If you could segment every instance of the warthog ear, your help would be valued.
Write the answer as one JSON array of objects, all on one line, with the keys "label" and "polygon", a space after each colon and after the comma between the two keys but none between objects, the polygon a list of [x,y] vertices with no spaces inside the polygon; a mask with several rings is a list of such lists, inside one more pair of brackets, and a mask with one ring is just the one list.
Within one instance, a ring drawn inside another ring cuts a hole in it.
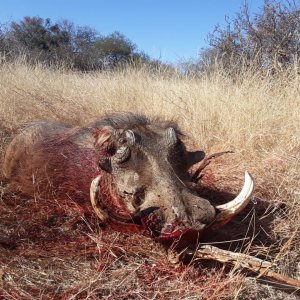
[{"label": "warthog ear", "polygon": [[110,140],[113,135],[114,131],[115,131],[113,127],[109,126],[103,126],[103,127],[95,129],[93,133],[94,133],[95,141],[95,146],[102,147],[106,142]]},{"label": "warthog ear", "polygon": [[103,127],[95,129],[94,130],[93,135],[94,133],[96,153],[99,160],[98,161],[99,167],[103,170],[109,173],[111,173],[112,169],[111,168],[111,161],[110,157],[114,155],[116,151],[117,145],[115,135],[115,130],[113,127],[109,126],[103,126]]},{"label": "warthog ear", "polygon": [[93,133],[94,134],[95,142],[95,146],[101,157],[108,157],[113,156],[116,150],[116,145],[115,130],[113,127],[109,126],[103,126],[103,127],[95,129]]}]

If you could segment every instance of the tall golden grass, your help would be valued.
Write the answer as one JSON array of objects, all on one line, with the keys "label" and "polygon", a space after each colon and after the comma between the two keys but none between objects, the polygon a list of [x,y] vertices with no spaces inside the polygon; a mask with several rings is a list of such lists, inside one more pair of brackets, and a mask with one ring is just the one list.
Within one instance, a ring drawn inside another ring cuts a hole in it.
[{"label": "tall golden grass", "polygon": [[[236,222],[233,236],[239,237],[239,227],[242,222],[248,229],[242,232],[246,242],[239,244],[237,250],[266,257],[278,265],[278,270],[295,277],[300,276],[299,256],[300,242],[300,111],[300,79],[299,70],[290,71],[275,77],[264,76],[257,72],[245,73],[241,78],[234,80],[228,77],[222,72],[190,78],[179,73],[150,72],[145,66],[137,69],[129,68],[115,72],[76,73],[62,68],[46,68],[42,65],[29,66],[21,58],[13,63],[2,60],[0,70],[0,122],[1,154],[3,154],[7,143],[21,124],[34,119],[58,119],[74,124],[83,125],[107,112],[120,111],[129,111],[176,120],[187,136],[188,146],[192,149],[202,149],[209,153],[225,150],[234,150],[236,154],[232,154],[214,161],[207,171],[214,176],[214,188],[236,193],[242,184],[243,172],[248,169],[253,175],[256,182],[256,190],[251,208]],[[158,271],[174,281],[168,288],[159,289],[159,281],[153,273],[153,283],[159,292],[151,294],[148,287],[141,285],[139,293],[141,300],[154,295],[154,299],[166,299],[174,297],[181,299],[197,299],[197,294],[212,299],[241,297],[247,293],[239,280],[230,288],[228,283],[232,275],[219,275],[219,290],[211,280],[200,288],[196,283],[195,271],[185,270],[182,275],[176,273],[173,266],[166,271],[166,264],[162,265],[160,254],[149,252],[151,264],[161,264]],[[91,280],[80,281],[80,275],[73,270],[75,291],[68,285],[62,286],[57,283],[66,299],[77,299],[80,289],[91,293],[96,290],[95,284],[105,275],[105,268],[98,274],[90,274]],[[137,252],[134,260],[137,270],[132,265],[119,274],[115,271],[107,270],[111,280],[119,277],[121,286],[127,280],[124,272],[139,273],[140,258]],[[14,212],[7,204],[8,195],[4,196],[6,188],[2,186],[2,208],[6,226]],[[19,285],[21,297],[29,299],[35,293]],[[19,297],[7,288],[2,287],[7,298]],[[96,246],[101,248],[98,231],[93,233],[93,242],[97,241]],[[107,286],[112,299],[119,299],[113,293],[113,286]],[[191,294],[183,288],[174,289],[177,284],[190,288]],[[87,260],[83,259],[77,263],[83,267]],[[138,300],[138,287],[134,286],[135,296]],[[32,265],[27,271],[34,277]],[[110,258],[110,264],[117,264],[116,260]],[[110,249],[106,249],[105,255],[109,256]],[[21,278],[27,275],[24,269]],[[203,177],[203,184],[209,184]]]}]

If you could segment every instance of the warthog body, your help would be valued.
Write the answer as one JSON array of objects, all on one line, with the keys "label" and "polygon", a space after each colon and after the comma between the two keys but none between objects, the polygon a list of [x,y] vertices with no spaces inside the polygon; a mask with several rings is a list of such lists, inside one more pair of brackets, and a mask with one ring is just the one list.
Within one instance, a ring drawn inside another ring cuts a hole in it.
[{"label": "warthog body", "polygon": [[[8,147],[6,152],[3,170],[6,177],[10,179],[12,187],[24,193],[41,197],[54,197],[58,199],[65,197],[83,201],[88,200],[92,181],[91,193],[92,203],[99,217],[104,223],[108,218],[126,222],[136,222],[142,224],[155,236],[162,238],[174,238],[190,231],[200,232],[203,228],[217,220],[219,215],[219,209],[212,206],[209,201],[198,196],[192,187],[188,173],[190,167],[204,158],[204,153],[200,151],[194,152],[187,151],[182,139],[182,134],[175,123],[158,120],[150,120],[144,116],[127,113],[119,113],[99,119],[85,127],[74,127],[64,123],[49,120],[37,121],[30,123],[16,136]],[[224,220],[223,215],[220,219]]]}]

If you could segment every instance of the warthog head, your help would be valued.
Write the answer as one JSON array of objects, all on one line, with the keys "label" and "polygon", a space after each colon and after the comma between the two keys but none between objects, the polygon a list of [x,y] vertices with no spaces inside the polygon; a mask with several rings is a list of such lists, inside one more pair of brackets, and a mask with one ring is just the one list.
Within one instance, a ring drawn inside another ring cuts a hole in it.
[{"label": "warthog head", "polygon": [[[140,223],[151,232],[153,236],[163,239],[179,237],[190,232],[200,232],[209,225],[217,223],[225,223],[244,208],[248,202],[253,189],[253,182],[250,175],[246,172],[246,181],[242,192],[234,200],[229,203],[215,207],[207,200],[198,196],[189,178],[188,168],[204,159],[204,151],[188,152],[182,140],[183,135],[174,123],[143,122],[127,124],[121,128],[117,126],[103,126],[96,132],[96,150],[98,154],[100,168],[105,171],[106,175],[112,177],[112,186],[110,193],[115,195],[117,204],[113,210],[108,208],[109,204],[103,197],[107,193],[107,182],[104,174],[96,177],[91,186],[91,201],[98,216],[104,221],[110,216],[126,222]],[[119,214],[116,208],[119,205],[121,211],[128,213]]]}]

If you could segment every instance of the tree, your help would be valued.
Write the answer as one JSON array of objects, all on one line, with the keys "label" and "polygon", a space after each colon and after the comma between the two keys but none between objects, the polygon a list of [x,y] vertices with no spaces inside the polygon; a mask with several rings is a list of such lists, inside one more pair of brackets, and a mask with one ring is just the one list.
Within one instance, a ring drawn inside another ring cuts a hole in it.
[{"label": "tree", "polygon": [[10,34],[11,38],[16,40],[23,46],[30,49],[37,49],[50,51],[53,48],[57,48],[65,44],[69,44],[70,40],[69,32],[61,30],[58,24],[52,25],[50,19],[44,19],[37,17],[25,17],[20,23],[14,22],[11,23],[11,30]]},{"label": "tree", "polygon": [[214,31],[208,37],[210,48],[204,50],[200,55],[198,63],[201,65],[200,69],[214,68],[216,64],[233,73],[238,72],[244,68],[253,67],[263,70],[271,70],[275,72],[286,69],[298,61],[300,50],[300,6],[293,1],[264,0],[264,4],[260,12],[251,17],[247,3],[244,4],[240,12],[232,19],[226,18],[227,25],[223,28],[217,26]]},{"label": "tree", "polygon": [[26,17],[19,22],[12,22],[7,26],[0,26],[0,52],[13,59],[24,53],[28,61],[32,63],[41,62],[48,64],[63,64],[68,67],[83,71],[88,71],[107,68],[114,68],[124,64],[133,63],[141,63],[150,62],[150,58],[142,52],[137,51],[136,45],[124,35],[119,32],[114,32],[106,36],[102,36],[95,30],[87,26],[77,26],[72,22],[65,20],[54,24],[49,18],[45,19],[38,17]]},{"label": "tree", "polygon": [[110,35],[98,38],[95,43],[95,48],[102,54],[106,64],[110,66],[115,66],[120,63],[128,62],[139,53],[136,52],[136,45],[132,43],[129,39],[119,32],[116,31],[111,34]]}]

